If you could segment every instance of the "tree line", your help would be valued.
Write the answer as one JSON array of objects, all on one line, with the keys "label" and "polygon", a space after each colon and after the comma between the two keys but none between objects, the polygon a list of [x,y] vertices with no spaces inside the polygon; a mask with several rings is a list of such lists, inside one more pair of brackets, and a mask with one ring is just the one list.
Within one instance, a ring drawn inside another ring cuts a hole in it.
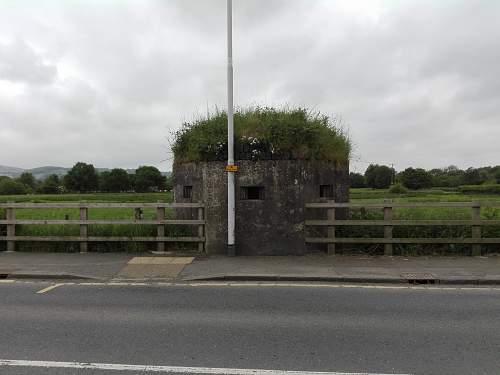
[{"label": "tree line", "polygon": [[349,176],[350,186],[354,188],[362,188],[366,187],[378,189],[388,188],[392,185],[414,190],[436,187],[457,187],[467,185],[500,184],[500,166],[475,168],[470,168],[463,170],[455,166],[451,166],[444,168],[438,168],[427,170],[420,168],[407,168],[403,171],[397,172],[391,167],[384,165],[370,164],[364,174],[351,172]]},{"label": "tree line", "polygon": [[12,178],[5,176],[0,176],[0,195],[12,195],[36,193],[45,194],[80,193],[103,192],[109,193],[132,192],[149,192],[168,191],[172,189],[171,177],[165,177],[155,166],[140,166],[132,175],[122,168],[117,168],[99,173],[92,164],[88,164],[81,162],[77,162],[62,178],[55,174],[49,176],[42,180],[37,180],[31,173],[27,172],[22,173],[18,178]]}]

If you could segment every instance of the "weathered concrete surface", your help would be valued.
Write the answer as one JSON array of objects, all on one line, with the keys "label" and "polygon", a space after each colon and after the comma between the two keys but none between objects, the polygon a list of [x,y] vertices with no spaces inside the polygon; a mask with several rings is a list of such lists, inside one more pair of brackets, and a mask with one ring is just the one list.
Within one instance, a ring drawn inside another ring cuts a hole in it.
[{"label": "weathered concrete surface", "polygon": [[[299,255],[305,253],[304,235],[305,203],[320,201],[320,185],[332,185],[334,189],[332,199],[342,203],[348,201],[348,167],[340,167],[334,162],[294,160],[275,160],[253,161],[237,161],[239,169],[236,175],[236,222],[237,254],[242,255]],[[176,202],[204,202],[206,206],[206,249],[209,254],[220,254],[226,252],[227,234],[227,173],[225,169],[225,162],[202,162],[198,163],[176,163],[173,168],[174,190],[174,198]],[[264,200],[242,200],[241,188],[246,186],[264,186]],[[183,197],[183,186],[193,186],[192,196],[189,200]],[[181,218],[191,215],[185,212],[177,212]]]},{"label": "weathered concrete surface", "polygon": [[289,256],[283,257],[278,256],[226,257],[218,256],[198,258],[191,264],[184,269],[180,276],[181,280],[201,280],[225,278],[235,280],[301,280],[366,282],[407,283],[412,277],[418,279],[419,275],[424,275],[437,283],[450,284],[486,284],[496,285],[500,284],[500,256],[482,257],[411,257],[333,256],[310,255],[294,257]]},{"label": "weathered concrete surface", "polygon": [[74,253],[49,253],[41,252],[37,253],[21,252],[8,253],[4,252],[0,252],[0,274],[6,275],[10,278],[22,277],[45,278],[67,278],[78,277],[107,280],[116,275],[127,263],[135,254],[121,252],[113,253],[88,253],[84,254]]},{"label": "weathered concrete surface", "polygon": [[190,257],[164,257],[148,256],[144,253],[132,254],[115,253],[103,254],[98,253],[78,254],[48,253],[21,253],[0,253],[0,275],[6,271],[13,272],[9,278],[15,279],[18,274],[39,276],[46,275],[48,279],[58,278],[62,275],[74,275],[98,279],[105,281],[113,279],[175,279],[179,282],[188,280],[203,279],[225,276],[241,279],[285,279],[331,281],[385,282],[402,282],[404,273],[431,274],[442,283],[483,284],[500,285],[500,256],[480,257],[407,257],[333,256],[318,255],[296,256],[249,256],[231,257],[219,256],[201,257],[194,260]]}]

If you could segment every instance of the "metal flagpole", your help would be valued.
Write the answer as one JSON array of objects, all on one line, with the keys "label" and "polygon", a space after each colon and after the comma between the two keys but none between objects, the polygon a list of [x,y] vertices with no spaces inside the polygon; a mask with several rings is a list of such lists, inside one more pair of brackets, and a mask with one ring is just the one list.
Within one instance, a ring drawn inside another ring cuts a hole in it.
[{"label": "metal flagpole", "polygon": [[235,255],[235,173],[237,168],[234,164],[234,134],[233,111],[233,75],[232,52],[232,0],[227,0],[227,50],[228,54],[227,61],[227,79],[228,101],[228,108],[227,112],[228,118],[228,160],[226,169],[228,177],[228,230],[227,253],[230,257]]}]

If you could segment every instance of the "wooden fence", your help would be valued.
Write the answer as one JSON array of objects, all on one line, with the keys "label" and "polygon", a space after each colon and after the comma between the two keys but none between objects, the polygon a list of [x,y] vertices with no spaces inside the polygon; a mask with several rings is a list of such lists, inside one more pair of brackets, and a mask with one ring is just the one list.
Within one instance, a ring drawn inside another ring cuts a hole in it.
[{"label": "wooden fence", "polygon": [[[157,242],[157,251],[165,251],[165,242],[193,242],[198,243],[198,250],[203,252],[205,243],[204,230],[205,225],[204,212],[204,204],[200,203],[0,203],[0,209],[6,209],[6,220],[0,220],[0,226],[6,225],[7,229],[6,236],[0,236],[0,241],[7,241],[7,251],[15,251],[15,243],[21,241],[79,242],[81,253],[87,252],[89,242]],[[101,237],[89,236],[88,225],[157,225],[157,233],[156,237],[131,237],[115,236]],[[80,231],[79,236],[16,236],[16,225],[52,225],[79,225]],[[38,220],[16,219],[16,212],[20,209],[79,209],[79,220]],[[134,220],[90,220],[88,214],[90,209],[118,209],[116,208],[135,209]],[[178,225],[197,226],[197,237],[181,237],[165,237],[165,225]],[[197,209],[197,219],[189,220],[165,219],[165,208]],[[152,220],[142,219],[141,215],[142,209],[156,209],[156,219]]]},{"label": "wooden fence", "polygon": [[[500,202],[451,202],[407,203],[393,203],[390,199],[380,203],[373,204],[353,203],[336,203],[332,201],[321,203],[310,203],[305,205],[306,209],[327,209],[327,220],[306,220],[304,225],[311,227],[328,227],[327,237],[306,237],[306,243],[328,243],[328,254],[335,254],[335,244],[339,243],[362,244],[384,244],[384,255],[393,255],[393,244],[472,244],[472,256],[481,255],[481,244],[500,244],[500,238],[482,238],[481,232],[482,226],[500,226],[500,220],[481,220],[481,207],[500,207]],[[471,238],[460,237],[452,238],[393,238],[393,226],[471,226]],[[393,208],[406,208],[410,209],[425,208],[471,208],[471,218],[467,220],[393,220]],[[344,238],[336,237],[335,228],[341,226],[384,226],[384,238]],[[371,210],[383,210],[383,219],[375,220],[350,219],[344,220],[336,220],[335,209],[364,209]]]}]

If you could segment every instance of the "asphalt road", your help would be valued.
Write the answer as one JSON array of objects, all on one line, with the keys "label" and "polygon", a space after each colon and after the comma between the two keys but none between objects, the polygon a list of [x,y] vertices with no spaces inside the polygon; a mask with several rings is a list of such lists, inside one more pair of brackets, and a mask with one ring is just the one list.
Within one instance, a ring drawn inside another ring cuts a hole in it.
[{"label": "asphalt road", "polygon": [[[163,373],[195,374],[198,366],[200,373],[225,373],[214,368],[287,370],[306,371],[420,374],[498,374],[500,367],[500,290],[399,289],[395,288],[270,286],[144,286],[64,285],[40,294],[35,293],[51,284],[45,283],[13,283],[0,285],[0,375],[33,374],[37,375],[82,374],[112,375],[142,373]],[[187,367],[176,372],[170,367],[144,369],[140,368],[91,369],[81,363],[129,365],[174,366]],[[26,361],[26,366],[5,366],[1,360]],[[71,362],[67,367],[54,368],[54,362]],[[240,370],[243,375],[253,373]],[[50,367],[36,367],[45,364]]]}]

